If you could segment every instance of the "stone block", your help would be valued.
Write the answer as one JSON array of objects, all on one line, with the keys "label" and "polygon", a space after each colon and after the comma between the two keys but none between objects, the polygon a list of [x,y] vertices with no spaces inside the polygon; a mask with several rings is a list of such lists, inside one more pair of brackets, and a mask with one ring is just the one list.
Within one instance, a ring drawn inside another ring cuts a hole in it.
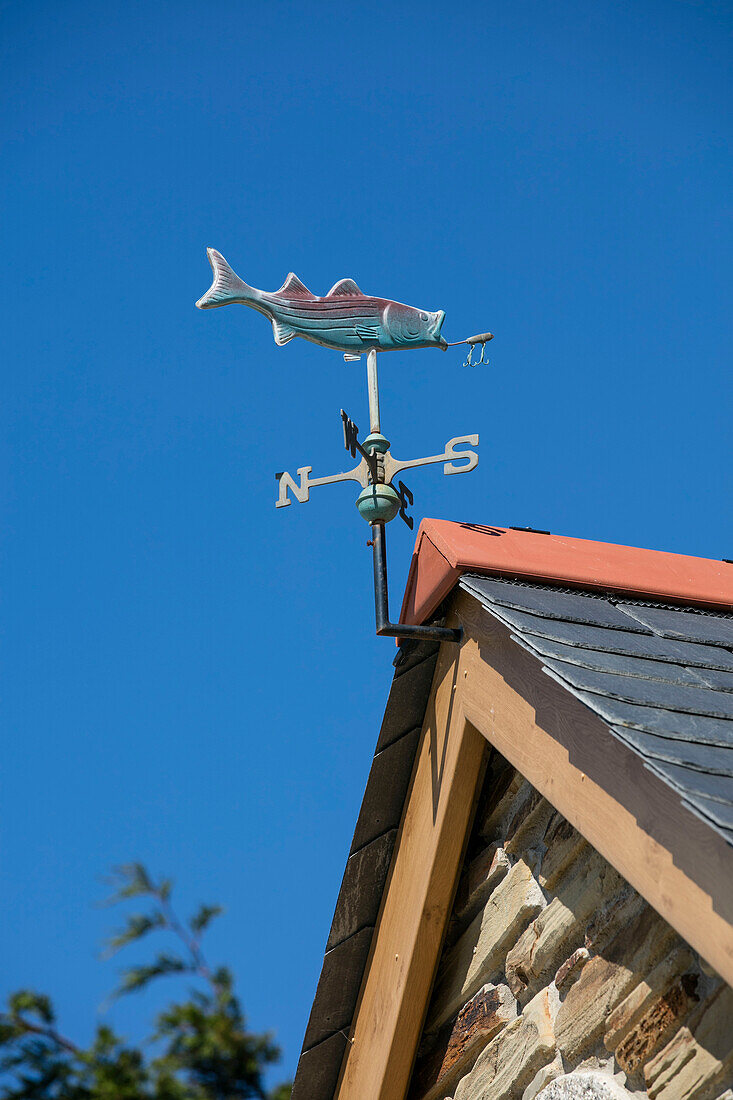
[{"label": "stone block", "polygon": [[621,931],[607,948],[604,956],[597,956],[586,962],[577,981],[570,988],[559,1010],[556,1025],[558,1047],[565,1058],[575,1061],[600,1039],[608,1016],[668,950],[676,933],[648,906],[631,925]]},{"label": "stone block", "polygon": [[457,1082],[471,1067],[478,1053],[497,1032],[517,1017],[517,1003],[506,985],[485,985],[460,1011],[455,1019],[451,1021],[435,1035],[426,1037],[421,1044],[412,1077],[408,1100],[442,1100],[453,1088]]},{"label": "stone block", "polygon": [[690,1100],[717,1088],[722,1091],[733,1083],[733,988],[723,984],[701,1008],[694,1024],[681,1028],[670,1042],[644,1066],[644,1077],[650,1100]]},{"label": "stone block", "polygon": [[611,1076],[602,1072],[591,1071],[589,1072],[576,1072],[558,1077],[536,1096],[536,1100],[632,1100],[632,1095]]},{"label": "stone block", "polygon": [[668,988],[644,1014],[614,1051],[619,1067],[630,1076],[634,1075],[660,1046],[678,1030],[698,1000],[697,993],[698,976],[687,973]]},{"label": "stone block", "polygon": [[495,886],[505,877],[510,868],[510,862],[505,851],[497,842],[493,842],[471,861],[461,876],[454,905],[453,914],[457,920],[465,920],[469,914],[474,915],[477,909],[482,906]]},{"label": "stone block", "polygon": [[549,802],[535,791],[536,797],[532,796],[515,820],[510,821],[506,830],[507,837],[506,844],[506,850],[509,855],[520,856],[527,847],[542,845],[543,854],[545,850],[544,835],[550,822],[554,817],[556,812]]},{"label": "stone block", "polygon": [[594,1044],[601,1032],[608,1013],[635,982],[630,969],[597,956],[590,960],[584,966],[579,978],[571,987],[558,1013],[557,1028],[558,1045],[565,1058],[574,1061]]},{"label": "stone block", "polygon": [[557,970],[554,980],[556,988],[560,991],[565,991],[578,978],[583,967],[590,957],[590,954],[587,948],[582,947],[574,951]]},{"label": "stone block", "polygon": [[533,819],[538,807],[544,802],[543,795],[527,782],[519,791],[514,803],[511,807],[503,825],[502,832],[505,839],[505,846],[513,844],[516,849],[516,842],[524,835],[525,825],[528,821]]},{"label": "stone block", "polygon": [[544,834],[543,841],[546,851],[538,875],[539,882],[544,889],[553,890],[558,879],[575,860],[589,847],[580,833],[561,815],[557,813],[550,820]]},{"label": "stone block", "polygon": [[559,1053],[556,1053],[552,1061],[547,1065],[543,1067],[536,1073],[522,1094],[522,1100],[535,1100],[538,1095],[550,1082],[564,1073],[564,1069],[562,1059]]},{"label": "stone block", "polygon": [[623,882],[622,888],[616,894],[605,901],[589,920],[585,930],[584,941],[586,948],[596,954],[602,953],[603,948],[617,933],[622,926],[627,926],[635,920],[647,905],[646,901],[627,883]]},{"label": "stone block", "polygon": [[610,1015],[606,1024],[604,1043],[608,1051],[614,1051],[619,1044],[666,991],[685,971],[693,966],[694,960],[692,952],[685,944],[677,947],[664,958],[635,988]]},{"label": "stone block", "polygon": [[470,1072],[462,1078],[455,1091],[454,1100],[511,1100],[517,1097],[539,1068],[555,1055],[553,1019],[556,1011],[556,992],[546,988],[529,1003],[520,1017],[506,1028],[483,1049]]},{"label": "stone block", "polygon": [[[490,751],[483,783],[477,806],[474,824],[474,834],[484,836],[484,826],[490,822],[497,808],[511,786],[513,786],[515,793],[524,779],[511,764],[494,749]],[[497,839],[493,836],[488,836],[489,840]]]},{"label": "stone block", "polygon": [[506,951],[545,904],[544,896],[528,865],[520,859],[493,892],[484,907],[445,958],[441,966],[428,1016],[427,1030],[436,1030],[476,993],[483,984],[504,967]]},{"label": "stone block", "polygon": [[547,982],[568,955],[573,943],[582,942],[583,930],[590,914],[603,907],[604,903],[626,885],[617,873],[597,852],[589,850],[587,857],[575,865],[575,872],[569,880],[563,880],[557,894],[529,926],[515,946],[508,953],[506,963],[507,982],[515,996],[521,996],[526,992],[531,995]]},{"label": "stone block", "polygon": [[515,771],[505,788],[506,779],[501,777],[503,791],[497,802],[489,802],[483,816],[476,824],[476,829],[479,835],[489,841],[497,840],[502,843],[507,835],[507,826],[523,809],[535,791],[531,784]]}]

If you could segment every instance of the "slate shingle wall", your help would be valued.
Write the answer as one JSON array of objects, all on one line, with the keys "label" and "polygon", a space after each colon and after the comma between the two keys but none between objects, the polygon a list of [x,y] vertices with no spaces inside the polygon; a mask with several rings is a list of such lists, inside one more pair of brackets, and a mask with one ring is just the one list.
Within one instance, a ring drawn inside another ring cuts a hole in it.
[{"label": "slate shingle wall", "polygon": [[331,1100],[335,1091],[393,851],[437,659],[438,644],[418,645],[396,670],[339,893],[322,969],[305,1035],[293,1089],[293,1100]]}]

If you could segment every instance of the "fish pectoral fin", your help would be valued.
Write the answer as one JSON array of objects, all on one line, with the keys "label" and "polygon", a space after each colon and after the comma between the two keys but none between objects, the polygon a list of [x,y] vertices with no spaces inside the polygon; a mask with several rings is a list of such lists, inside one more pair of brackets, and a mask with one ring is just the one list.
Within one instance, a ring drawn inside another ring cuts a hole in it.
[{"label": "fish pectoral fin", "polygon": [[287,325],[274,319],[272,322],[274,338],[277,345],[281,346],[287,343],[297,335],[296,330]]},{"label": "fish pectoral fin", "polygon": [[355,328],[356,335],[364,342],[375,342],[378,338],[378,329],[375,327],[361,325],[357,325]]},{"label": "fish pectoral fin", "polygon": [[281,295],[293,297],[294,296],[314,298],[314,296],[294,273],[290,272],[282,286],[276,293]]},{"label": "fish pectoral fin", "polygon": [[336,296],[365,296],[353,279],[349,278],[345,278],[338,281],[330,290],[327,297]]}]

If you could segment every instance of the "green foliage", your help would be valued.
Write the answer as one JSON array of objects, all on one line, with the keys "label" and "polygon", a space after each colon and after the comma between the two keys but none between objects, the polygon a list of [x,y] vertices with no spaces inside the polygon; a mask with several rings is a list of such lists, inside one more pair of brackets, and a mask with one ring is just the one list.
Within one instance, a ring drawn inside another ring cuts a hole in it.
[{"label": "green foliage", "polygon": [[186,922],[181,922],[171,904],[172,882],[164,879],[156,883],[140,863],[118,867],[111,880],[114,890],[108,904],[125,903],[140,897],[146,901],[146,912],[128,914],[125,925],[107,942],[110,955],[156,932],[177,939],[178,953],[158,952],[152,962],[123,969],[115,998],[136,992],[169,975],[188,975],[191,985],[186,1001],[174,1002],[158,1015],[153,1033],[143,1046],[153,1052],[146,1055],[141,1048],[129,1046],[107,1026],[98,1026],[93,1043],[85,1050],[60,1034],[50,998],[26,989],[10,995],[6,1011],[0,1014],[0,1081],[4,1100],[251,1100],[289,1100],[291,1087],[286,1083],[267,1093],[262,1082],[263,1069],[279,1060],[280,1052],[269,1034],[250,1034],[228,968],[210,969],[201,949],[201,936],[223,909],[203,904]]}]

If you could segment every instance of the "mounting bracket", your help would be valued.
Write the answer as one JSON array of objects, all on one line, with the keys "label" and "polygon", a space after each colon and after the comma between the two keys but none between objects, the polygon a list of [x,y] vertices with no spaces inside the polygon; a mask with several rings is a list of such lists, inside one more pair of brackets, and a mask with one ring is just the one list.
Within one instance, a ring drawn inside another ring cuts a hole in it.
[{"label": "mounting bracket", "polygon": [[429,640],[460,643],[462,636],[462,630],[438,626],[403,624],[394,624],[390,622],[389,615],[388,586],[386,559],[386,535],[384,522],[376,522],[372,525],[372,539],[373,555],[376,635],[414,640]]}]

